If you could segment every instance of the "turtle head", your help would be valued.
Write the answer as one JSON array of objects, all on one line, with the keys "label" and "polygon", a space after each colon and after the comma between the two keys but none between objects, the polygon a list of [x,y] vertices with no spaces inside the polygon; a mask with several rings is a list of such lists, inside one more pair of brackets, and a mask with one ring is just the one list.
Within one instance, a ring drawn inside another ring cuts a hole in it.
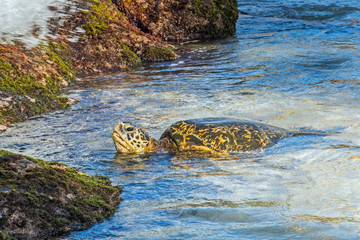
[{"label": "turtle head", "polygon": [[153,139],[146,133],[141,129],[129,123],[121,122],[115,126],[112,135],[113,140],[117,151],[121,153],[137,153],[148,152],[149,146]]}]

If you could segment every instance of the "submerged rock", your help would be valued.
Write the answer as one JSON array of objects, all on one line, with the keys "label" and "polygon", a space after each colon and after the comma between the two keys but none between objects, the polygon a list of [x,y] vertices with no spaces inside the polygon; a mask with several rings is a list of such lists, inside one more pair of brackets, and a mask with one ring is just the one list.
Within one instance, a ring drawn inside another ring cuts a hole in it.
[{"label": "submerged rock", "polygon": [[87,229],[97,222],[101,221],[110,216],[115,212],[115,208],[120,202],[120,198],[121,188],[113,186],[108,178],[100,175],[90,176],[78,170],[61,163],[52,162],[48,162],[0,150],[0,239],[37,239],[57,236],[65,234],[71,231]]}]

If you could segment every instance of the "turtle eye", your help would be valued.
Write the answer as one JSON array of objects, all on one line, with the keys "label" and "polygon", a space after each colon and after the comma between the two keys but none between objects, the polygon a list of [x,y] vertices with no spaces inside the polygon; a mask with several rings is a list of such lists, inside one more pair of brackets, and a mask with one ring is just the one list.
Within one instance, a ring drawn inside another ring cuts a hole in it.
[{"label": "turtle eye", "polygon": [[134,131],[134,127],[127,127],[124,129],[128,132],[130,132]]}]

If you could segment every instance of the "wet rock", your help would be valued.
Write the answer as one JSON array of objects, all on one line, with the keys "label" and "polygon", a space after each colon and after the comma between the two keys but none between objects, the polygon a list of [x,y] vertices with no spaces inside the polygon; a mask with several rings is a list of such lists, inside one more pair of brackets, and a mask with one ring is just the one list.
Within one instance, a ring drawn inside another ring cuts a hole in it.
[{"label": "wet rock", "polygon": [[[102,0],[95,0],[91,8],[88,12],[81,12],[68,19],[65,24],[66,32],[72,32],[81,26],[86,32],[79,41],[72,43],[64,41],[69,47],[70,54],[72,57],[73,66],[83,75],[123,70],[130,67],[139,65],[144,61],[169,61],[177,59],[179,56],[175,53],[174,48],[157,37],[143,31],[131,23],[127,17],[110,1]],[[156,49],[162,54],[157,54],[157,58],[149,58],[145,51],[150,48]]]},{"label": "wet rock", "polygon": [[[235,25],[238,17],[237,0],[139,0],[135,1],[123,0],[80,0],[81,8],[76,11],[69,11],[62,17],[49,19],[49,25],[53,39],[29,49],[19,42],[12,45],[0,44],[0,125],[7,126],[16,122],[23,121],[32,116],[59,109],[66,109],[72,101],[64,97],[59,97],[61,89],[67,86],[78,77],[94,74],[107,73],[127,69],[145,62],[164,61],[170,61],[179,58],[176,48],[164,41],[183,42],[193,40],[218,39],[230,36],[235,33]],[[55,12],[56,8],[49,6]]]},{"label": "wet rock", "polygon": [[120,202],[120,196],[121,188],[112,186],[108,178],[102,176],[96,175],[92,177],[80,171],[59,163],[50,163],[1,150],[0,152],[0,239],[41,239],[58,236],[68,233],[75,230],[82,230],[90,227],[95,223],[101,221],[110,216],[115,212],[115,208]]},{"label": "wet rock", "polygon": [[6,126],[12,123],[26,120],[29,117],[57,109],[64,109],[68,107],[68,99],[63,97],[58,96],[62,87],[67,86],[70,82],[75,80],[75,73],[69,62],[62,54],[65,50],[65,46],[50,41],[32,49],[27,49],[22,45],[0,45],[0,124]]},{"label": "wet rock", "polygon": [[235,27],[238,16],[237,0],[233,0],[146,0],[140,1],[112,0],[118,7],[133,24],[144,32],[160,38],[167,41],[181,42],[195,40],[218,39],[230,36],[235,33]]}]

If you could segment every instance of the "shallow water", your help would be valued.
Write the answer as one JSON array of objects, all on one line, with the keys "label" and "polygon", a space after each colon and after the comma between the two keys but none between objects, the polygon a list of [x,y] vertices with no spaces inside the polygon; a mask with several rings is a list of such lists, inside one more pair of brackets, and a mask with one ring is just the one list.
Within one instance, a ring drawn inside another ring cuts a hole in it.
[{"label": "shallow water", "polygon": [[[108,175],[115,184],[124,186],[123,201],[114,216],[86,231],[72,233],[66,239],[354,239],[360,238],[360,123],[359,71],[360,67],[360,4],[353,0],[341,3],[332,0],[322,1],[265,1],[239,1],[240,9],[251,14],[239,18],[236,37],[220,41],[184,45],[191,52],[175,62],[149,64],[127,72],[106,76],[85,79],[64,94],[81,101],[68,110],[41,116],[19,124],[0,135],[0,148],[49,160],[61,161],[92,174]],[[224,156],[178,154],[116,155],[111,137],[112,127],[121,120],[130,121],[142,127],[157,139],[166,127],[175,121],[202,117],[229,117],[257,121],[289,129],[309,128],[329,132],[327,137],[309,136],[295,137],[282,140],[276,145],[262,151]]]}]

